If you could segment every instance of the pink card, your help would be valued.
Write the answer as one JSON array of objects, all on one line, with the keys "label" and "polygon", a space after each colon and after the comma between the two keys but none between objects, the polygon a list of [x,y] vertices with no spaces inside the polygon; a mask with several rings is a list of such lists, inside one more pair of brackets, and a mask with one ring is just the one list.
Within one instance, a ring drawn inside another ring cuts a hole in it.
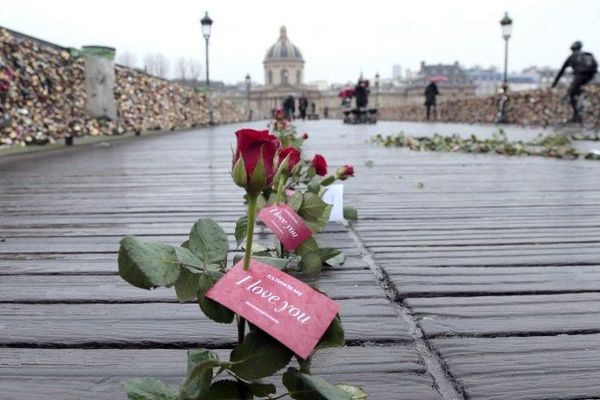
[{"label": "pink card", "polygon": [[339,311],[339,305],[328,297],[295,278],[273,267],[252,259],[249,270],[243,271],[243,259],[229,271],[207,292],[206,296],[232,310],[269,334],[304,359],[308,357]]},{"label": "pink card", "polygon": [[313,233],[304,222],[302,218],[290,207],[283,204],[265,207],[259,211],[258,216],[271,230],[277,237],[287,251],[292,251],[309,238]]}]

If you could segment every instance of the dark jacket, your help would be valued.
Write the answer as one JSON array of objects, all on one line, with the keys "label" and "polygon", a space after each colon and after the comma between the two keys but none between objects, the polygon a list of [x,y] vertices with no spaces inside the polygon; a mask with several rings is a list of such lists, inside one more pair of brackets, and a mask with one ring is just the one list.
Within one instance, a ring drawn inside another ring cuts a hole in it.
[{"label": "dark jacket", "polygon": [[426,88],[424,92],[425,98],[426,98],[425,105],[435,105],[436,103],[436,96],[440,94],[439,93],[437,86],[434,82],[431,82]]},{"label": "dark jacket", "polygon": [[555,87],[559,80],[562,76],[567,68],[572,67],[574,75],[594,75],[594,72],[580,72],[578,66],[578,60],[580,60],[582,54],[585,54],[580,50],[574,50],[570,56],[566,59],[556,77],[551,87]]}]

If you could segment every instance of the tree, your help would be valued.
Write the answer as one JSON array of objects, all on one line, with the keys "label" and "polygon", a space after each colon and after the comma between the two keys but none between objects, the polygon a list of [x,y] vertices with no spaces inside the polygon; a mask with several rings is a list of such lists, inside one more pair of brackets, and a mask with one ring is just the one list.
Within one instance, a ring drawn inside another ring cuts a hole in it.
[{"label": "tree", "polygon": [[167,58],[161,54],[156,53],[152,54],[146,54],[143,59],[144,69],[148,74],[164,78],[166,79],[168,77],[169,69],[169,62]]},{"label": "tree", "polygon": [[183,57],[181,57],[176,60],[175,68],[176,70],[175,74],[176,74],[175,78],[181,80],[185,82],[187,80],[188,76],[188,61]]},{"label": "tree", "polygon": [[129,68],[133,68],[136,67],[137,61],[137,57],[134,53],[127,51],[120,53],[119,54],[117,58],[117,64],[119,64]]},{"label": "tree", "polygon": [[196,59],[191,59],[188,61],[188,65],[189,79],[193,82],[197,82],[203,70],[201,63]]}]

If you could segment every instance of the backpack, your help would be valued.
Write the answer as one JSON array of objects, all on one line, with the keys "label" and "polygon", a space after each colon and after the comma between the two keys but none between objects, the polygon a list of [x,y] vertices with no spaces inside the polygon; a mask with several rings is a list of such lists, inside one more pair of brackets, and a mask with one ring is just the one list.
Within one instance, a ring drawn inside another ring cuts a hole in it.
[{"label": "backpack", "polygon": [[575,74],[592,74],[597,72],[598,68],[598,64],[592,53],[586,52],[582,52],[577,55],[573,61],[573,70]]}]

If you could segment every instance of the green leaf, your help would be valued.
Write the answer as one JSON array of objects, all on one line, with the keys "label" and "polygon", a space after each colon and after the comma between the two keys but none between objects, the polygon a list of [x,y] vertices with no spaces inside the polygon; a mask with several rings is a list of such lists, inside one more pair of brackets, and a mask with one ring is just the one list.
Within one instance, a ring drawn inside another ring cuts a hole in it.
[{"label": "green leaf", "polygon": [[365,400],[369,399],[367,394],[362,388],[348,385],[344,384],[338,384],[337,387],[348,393],[352,396],[350,400]]},{"label": "green leaf", "polygon": [[320,191],[321,187],[320,180],[322,179],[316,175],[307,185],[307,190],[318,195]]},{"label": "green leaf", "polygon": [[283,375],[283,384],[288,390],[291,397],[297,400],[352,400],[352,395],[337,387],[328,383],[322,378],[302,373],[294,368],[289,368]]},{"label": "green leaf", "polygon": [[328,248],[319,248],[319,254],[324,264],[334,267],[342,265],[345,261],[345,254],[338,249]]},{"label": "green leaf", "polygon": [[177,280],[180,273],[180,269],[175,256],[175,247],[160,243],[146,243],[139,241],[135,236],[126,236],[121,240],[118,258],[119,273],[122,278],[134,286],[145,289],[149,289],[161,286],[166,287],[172,286]]},{"label": "green leaf", "polygon": [[198,258],[195,254],[190,251],[189,248],[181,247],[174,247],[175,255],[178,262],[186,266],[194,267],[197,269],[204,269],[204,264],[202,260]]},{"label": "green leaf", "polygon": [[175,283],[175,289],[178,300],[181,302],[196,300],[199,288],[199,274],[192,272],[186,268],[182,268],[180,275],[178,279]]},{"label": "green leaf", "polygon": [[313,232],[319,232],[327,225],[332,207],[333,206],[326,203],[316,194],[308,192],[304,194],[302,205],[299,210],[298,213]]},{"label": "green leaf", "polygon": [[218,264],[227,258],[227,253],[229,249],[229,243],[225,231],[213,220],[209,218],[202,218],[195,223],[190,233],[189,245],[192,252],[207,264]]},{"label": "green leaf", "polygon": [[288,206],[295,210],[297,212],[301,207],[303,199],[303,193],[296,191],[287,201]]},{"label": "green leaf", "polygon": [[310,252],[303,255],[300,263],[301,267],[301,271],[308,274],[313,273],[317,273],[321,272],[322,268],[322,260],[318,253],[314,252]]},{"label": "green leaf", "polygon": [[318,252],[319,251],[319,247],[314,237],[311,237],[306,240],[294,250],[294,253],[300,256],[302,256],[308,253],[314,252]]},{"label": "green leaf", "polygon": [[245,240],[247,234],[248,226],[248,219],[247,215],[243,215],[245,216],[240,217],[236,223],[235,230],[236,245],[239,247],[241,243]]},{"label": "green leaf", "polygon": [[124,386],[127,397],[128,400],[178,400],[178,390],[175,388],[167,385],[157,379],[151,378],[139,378],[124,382]]},{"label": "green leaf", "polygon": [[213,376],[213,368],[224,365],[219,360],[218,355],[211,351],[204,349],[196,349],[194,350],[189,350],[187,354],[188,363],[187,370],[187,375],[185,380],[182,385],[180,393],[180,400],[195,400],[208,393]]},{"label": "green leaf", "polygon": [[317,348],[340,347],[345,345],[345,335],[340,316],[338,313],[330,325],[317,344]]},{"label": "green leaf", "polygon": [[201,400],[245,400],[253,398],[247,391],[247,388],[241,382],[229,380],[221,380],[215,382],[211,385],[207,395],[203,396]]},{"label": "green leaf", "polygon": [[252,256],[252,258],[281,270],[285,269],[288,263],[288,260],[283,258],[270,257],[262,256]]},{"label": "green leaf", "polygon": [[350,221],[354,221],[358,220],[358,212],[354,207],[350,206],[344,206],[343,211],[344,220],[345,219]]},{"label": "green leaf", "polygon": [[251,332],[246,335],[243,342],[236,347],[232,352],[230,357],[231,369],[236,375],[245,380],[252,380],[259,379],[270,376],[287,365],[292,357],[292,352],[276,340],[265,334],[258,332]]},{"label": "green leaf", "polygon": [[258,397],[266,397],[271,394],[276,394],[276,388],[274,384],[259,382],[261,381],[253,381],[255,382],[248,383],[242,382],[246,387],[248,392]]},{"label": "green leaf", "polygon": [[243,157],[240,156],[237,162],[233,165],[232,176],[233,180],[236,185],[242,187],[246,187],[248,183],[247,180],[247,176],[244,162]]},{"label": "green leaf", "polygon": [[199,287],[197,295],[198,304],[205,315],[212,320],[219,323],[226,323],[228,324],[232,322],[234,318],[234,313],[227,308],[211,299],[204,296],[212,286],[221,278],[223,274],[219,272],[216,273],[206,274],[201,274],[199,277]]}]

